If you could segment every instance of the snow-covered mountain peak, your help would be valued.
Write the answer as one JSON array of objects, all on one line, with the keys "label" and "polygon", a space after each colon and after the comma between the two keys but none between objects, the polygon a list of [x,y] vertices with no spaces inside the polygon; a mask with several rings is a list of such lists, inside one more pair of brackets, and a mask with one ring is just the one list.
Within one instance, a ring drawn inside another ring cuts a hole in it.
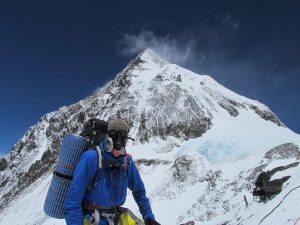
[{"label": "snow-covered mountain peak", "polygon": [[137,57],[144,61],[148,63],[152,63],[154,65],[159,66],[157,67],[161,68],[167,64],[170,64],[167,61],[162,58],[152,50],[148,48],[141,52]]},{"label": "snow-covered mountain peak", "polygon": [[[52,171],[55,165],[61,142],[66,133],[80,133],[83,125],[89,118],[97,118],[109,121],[117,117],[126,120],[131,127],[129,136],[137,140],[128,144],[128,152],[132,154],[146,184],[147,190],[152,201],[155,215],[162,224],[183,224],[184,221],[193,220],[198,224],[216,224],[219,217],[222,222],[224,215],[233,220],[231,224],[238,224],[240,214],[245,220],[252,215],[248,213],[241,213],[240,200],[244,193],[248,198],[256,175],[267,166],[293,163],[299,154],[300,136],[287,129],[271,110],[261,103],[239,95],[224,87],[207,75],[200,75],[174,64],[169,63],[151,50],[146,49],[130,62],[125,69],[118,73],[115,79],[108,83],[94,95],[69,106],[65,106],[42,117],[38,123],[31,127],[14,147],[9,155],[0,160],[0,224],[5,224],[17,217],[25,220],[19,220],[14,224],[64,224],[63,221],[51,220],[43,213],[40,201],[30,201],[46,194]],[[129,208],[137,209],[132,199],[128,201]],[[257,224],[255,221],[242,224]],[[264,158],[265,152],[272,149]],[[29,201],[31,205],[26,207]]]}]

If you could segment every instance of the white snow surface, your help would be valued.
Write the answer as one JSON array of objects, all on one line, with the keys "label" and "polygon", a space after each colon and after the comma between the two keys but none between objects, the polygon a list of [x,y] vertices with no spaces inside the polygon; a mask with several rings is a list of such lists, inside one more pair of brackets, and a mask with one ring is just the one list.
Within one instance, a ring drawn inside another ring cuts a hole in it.
[{"label": "white snow surface", "polygon": [[[300,166],[276,173],[271,179],[276,179],[286,176],[292,176],[283,186],[282,192],[269,201],[262,203],[252,197],[254,181],[248,178],[257,167],[261,167],[266,171],[278,166],[283,166],[300,161],[296,158],[289,158],[277,160],[264,158],[264,154],[271,149],[281,144],[290,143],[300,146],[300,136],[287,128],[265,120],[249,109],[248,105],[252,104],[264,110],[269,110],[267,106],[239,95],[223,87],[207,75],[199,75],[173,64],[170,64],[156,55],[151,50],[147,50],[139,57],[147,63],[132,69],[132,85],[128,91],[140,99],[135,107],[137,112],[153,106],[148,102],[149,96],[154,96],[152,87],[162,89],[173,82],[173,78],[180,74],[181,78],[180,88],[200,101],[205,109],[211,109],[207,115],[212,114],[212,127],[200,137],[187,140],[170,136],[165,139],[151,137],[147,143],[137,143],[129,142],[127,150],[136,162],[140,159],[157,160],[156,164],[147,165],[140,164],[139,169],[147,191],[147,195],[150,199],[153,211],[157,220],[163,225],[177,225],[192,221],[197,225],[215,225],[220,224],[235,225],[239,224],[248,225],[260,224],[265,225],[292,225],[300,215],[298,207],[300,199]],[[52,175],[50,173],[41,177],[0,212],[0,224],[31,225],[63,225],[66,221],[50,218],[44,214],[43,209],[44,202],[50,183]],[[246,104],[245,108],[239,108],[237,117],[229,115],[221,106],[212,105],[208,99],[216,98],[216,96],[222,96],[242,104]],[[40,159],[46,148],[47,140],[40,133],[39,144],[41,151],[30,155],[26,162]],[[139,215],[138,208],[129,190],[125,206],[131,209]],[[139,131],[133,128],[130,132],[131,136],[136,137]],[[163,77],[158,86],[155,80],[159,74]],[[106,100],[109,95],[101,95],[102,99]],[[177,173],[181,174],[182,180],[176,178]],[[244,197],[248,200],[248,207],[244,201]],[[179,104],[174,107],[180,108],[184,106]],[[263,219],[270,211],[272,214]],[[86,101],[79,104],[87,104]],[[28,169],[28,165],[24,170]]]}]

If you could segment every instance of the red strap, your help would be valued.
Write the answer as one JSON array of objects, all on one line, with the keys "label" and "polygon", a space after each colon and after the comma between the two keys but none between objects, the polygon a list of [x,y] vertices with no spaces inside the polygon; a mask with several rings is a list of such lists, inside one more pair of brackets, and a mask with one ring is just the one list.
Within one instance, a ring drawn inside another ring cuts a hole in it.
[{"label": "red strap", "polygon": [[296,225],[299,220],[300,222],[300,217],[299,217],[294,224],[295,225]]}]

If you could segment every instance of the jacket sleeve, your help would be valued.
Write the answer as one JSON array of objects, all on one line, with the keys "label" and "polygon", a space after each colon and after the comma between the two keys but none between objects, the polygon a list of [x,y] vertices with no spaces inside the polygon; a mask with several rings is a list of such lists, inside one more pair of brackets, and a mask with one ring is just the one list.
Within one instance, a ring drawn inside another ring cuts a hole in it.
[{"label": "jacket sleeve", "polygon": [[143,217],[144,220],[149,219],[155,219],[153,214],[151,208],[149,200],[146,196],[146,192],[144,184],[142,180],[135,164],[132,160],[128,168],[128,177],[129,175],[128,186],[129,188],[132,192],[135,200]]},{"label": "jacket sleeve", "polygon": [[82,211],[81,205],[84,198],[85,192],[88,186],[89,182],[94,176],[97,170],[98,162],[97,152],[93,150],[89,150],[83,153],[78,162],[69,188],[67,192],[66,197],[64,202],[65,218],[67,225],[83,225],[83,221],[84,217]]}]

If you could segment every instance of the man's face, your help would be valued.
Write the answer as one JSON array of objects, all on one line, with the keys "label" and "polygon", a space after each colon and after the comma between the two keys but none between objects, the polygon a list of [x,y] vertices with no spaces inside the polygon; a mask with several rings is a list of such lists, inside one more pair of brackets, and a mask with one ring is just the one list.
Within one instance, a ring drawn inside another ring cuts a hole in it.
[{"label": "man's face", "polygon": [[123,152],[120,150],[124,149],[126,143],[127,135],[128,133],[125,131],[119,130],[121,131],[113,130],[112,130],[108,133],[111,138],[112,138],[113,142],[113,150]]},{"label": "man's face", "polygon": [[112,149],[112,153],[115,157],[119,157],[122,153],[124,151]]}]

